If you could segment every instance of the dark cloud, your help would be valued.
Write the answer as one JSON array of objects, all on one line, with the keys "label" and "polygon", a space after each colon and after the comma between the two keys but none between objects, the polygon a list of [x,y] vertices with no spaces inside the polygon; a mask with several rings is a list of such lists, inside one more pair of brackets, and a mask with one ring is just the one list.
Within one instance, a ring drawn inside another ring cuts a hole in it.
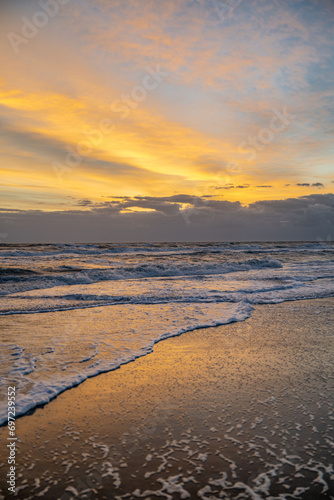
[{"label": "dark cloud", "polygon": [[158,200],[160,199],[152,200],[154,199],[148,200],[142,199],[144,200],[137,200],[125,202],[120,204],[123,210],[129,208],[129,209],[138,208],[153,210],[169,216],[178,214],[181,206],[177,203],[171,203],[164,200]]},{"label": "dark cloud", "polygon": [[219,186],[214,188],[218,190],[222,189],[226,190],[237,189],[245,189],[250,187],[250,185],[248,184],[240,185],[236,186],[229,184],[228,184],[224,186]]},{"label": "dark cloud", "polygon": [[199,197],[185,194],[178,194],[180,195],[176,195],[165,197],[153,197],[147,196],[145,197],[141,196],[137,196],[133,198],[137,200],[142,200],[150,202],[151,201],[157,201],[157,200],[165,202],[174,202],[183,204],[184,203],[193,203],[195,199],[199,199]]},{"label": "dark cloud", "polygon": [[307,187],[319,187],[323,188],[324,186],[325,185],[319,182],[316,183],[311,183],[313,184],[307,183],[297,183],[296,186]]},{"label": "dark cloud", "polygon": [[[194,196],[183,194],[166,197],[136,196],[132,198],[127,196],[123,197],[114,197],[111,201],[99,203],[84,199],[78,201],[77,206],[86,206],[99,211],[103,210],[105,212],[111,211],[115,213],[119,213],[127,211],[132,211],[137,208],[155,211],[168,216],[177,215],[181,210],[183,205],[191,206],[194,209],[206,207],[214,208],[216,202],[209,199],[213,196]],[[224,200],[222,203],[226,203]]]},{"label": "dark cloud", "polygon": [[[170,197],[152,197],[120,198],[98,204],[89,203],[90,200],[81,200],[81,206],[86,206],[85,210],[71,210],[59,212],[27,211],[7,211],[1,214],[0,223],[0,232],[9,234],[6,242],[119,242],[144,241],[243,241],[266,240],[307,240],[326,239],[334,234],[334,194],[316,194],[282,200],[270,200],[258,201],[245,207],[239,202],[232,202],[204,197],[193,197],[181,194]],[[133,207],[148,208],[153,211],[129,212]],[[186,202],[187,208],[182,207]]]},{"label": "dark cloud", "polygon": [[78,206],[89,206],[93,204],[94,203],[90,200],[86,199],[81,199],[83,200],[79,200],[77,203]]},{"label": "dark cloud", "polygon": [[[259,188],[271,188],[274,186],[270,185],[260,185],[255,187]],[[284,185],[287,186],[289,186],[289,184]]]}]

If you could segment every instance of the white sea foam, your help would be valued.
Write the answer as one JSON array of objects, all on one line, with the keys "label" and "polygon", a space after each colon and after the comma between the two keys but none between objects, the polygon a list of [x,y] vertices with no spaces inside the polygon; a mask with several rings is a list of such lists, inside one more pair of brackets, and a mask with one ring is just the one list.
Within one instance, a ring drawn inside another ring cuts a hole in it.
[{"label": "white sea foam", "polygon": [[[172,304],[150,305],[146,306],[128,305],[95,308],[93,312],[85,310],[55,313],[50,316],[48,325],[39,322],[39,315],[13,316],[3,321],[2,341],[10,331],[15,333],[19,345],[9,343],[0,355],[1,366],[4,374],[3,385],[17,385],[16,411],[19,416],[39,405],[46,403],[65,390],[79,384],[89,377],[114,369],[152,351],[154,344],[169,337],[203,327],[209,327],[244,320],[250,316],[252,306],[246,303],[226,304],[203,305],[183,304],[182,308]],[[6,421],[7,415],[6,400],[0,406],[0,425]]]},{"label": "white sea foam", "polygon": [[297,300],[311,298],[327,297],[334,294],[334,270],[331,263],[315,261],[296,265],[263,267],[221,274],[192,275],[119,280],[102,280],[88,284],[73,284],[13,293],[2,298],[0,305],[0,314],[11,314],[55,311],[115,304],[146,304],[180,302],[204,303],[235,302],[246,301],[253,304],[281,302],[285,300]]}]

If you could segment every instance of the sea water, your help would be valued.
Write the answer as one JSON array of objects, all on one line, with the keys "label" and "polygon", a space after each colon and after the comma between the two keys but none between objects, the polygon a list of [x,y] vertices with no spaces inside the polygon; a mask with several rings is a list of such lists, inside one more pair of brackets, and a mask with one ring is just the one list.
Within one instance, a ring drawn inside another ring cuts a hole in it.
[{"label": "sea water", "polygon": [[[17,413],[22,414],[41,404],[47,403],[59,393],[99,373],[115,369],[121,365],[152,351],[154,344],[162,339],[195,329],[246,320],[251,314],[253,305],[334,296],[334,244],[329,242],[255,243],[214,243],[98,244],[0,245],[0,365],[2,386],[15,385],[17,389]],[[0,403],[0,425],[6,421],[6,400]]]}]

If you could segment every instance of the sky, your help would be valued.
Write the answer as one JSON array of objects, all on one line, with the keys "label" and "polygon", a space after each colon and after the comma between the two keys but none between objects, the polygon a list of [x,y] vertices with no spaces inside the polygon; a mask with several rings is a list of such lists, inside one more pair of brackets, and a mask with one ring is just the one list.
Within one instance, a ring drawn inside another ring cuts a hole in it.
[{"label": "sky", "polygon": [[0,242],[190,241],[263,240],[334,240],[334,37],[334,0],[80,0],[0,0],[0,167],[2,182],[0,188]]}]

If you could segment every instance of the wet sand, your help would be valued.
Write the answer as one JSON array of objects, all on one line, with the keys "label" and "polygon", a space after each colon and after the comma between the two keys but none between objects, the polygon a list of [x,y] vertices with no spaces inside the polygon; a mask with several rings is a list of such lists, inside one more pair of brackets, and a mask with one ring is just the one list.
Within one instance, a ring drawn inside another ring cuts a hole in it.
[{"label": "wet sand", "polygon": [[[332,456],[334,444],[333,371],[334,351],[333,334],[334,302],[334,298],[257,306],[249,320],[219,327],[198,330],[162,341],[154,347],[154,352],[114,371],[89,379],[76,388],[66,391],[46,406],[18,420],[16,424],[18,436],[16,498],[32,499],[36,498],[57,499],[83,498],[120,499],[192,498],[213,499],[329,499],[334,497],[334,472]],[[8,434],[7,428],[0,428],[1,491],[4,498],[11,498],[6,490],[7,454],[3,446]],[[47,314],[40,314],[41,324],[47,320]]]}]

